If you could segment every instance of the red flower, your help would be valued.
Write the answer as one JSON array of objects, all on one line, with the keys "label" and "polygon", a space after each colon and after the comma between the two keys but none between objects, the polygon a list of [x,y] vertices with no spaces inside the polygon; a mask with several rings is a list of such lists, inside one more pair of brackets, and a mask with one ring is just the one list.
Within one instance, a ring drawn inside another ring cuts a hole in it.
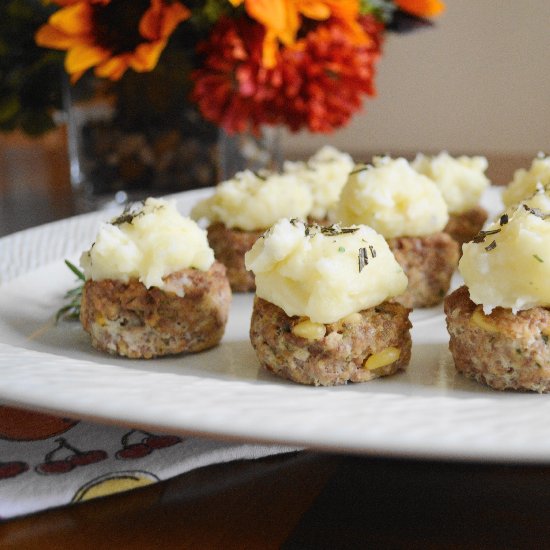
[{"label": "red flower", "polygon": [[[199,46],[199,52],[205,57],[202,66],[191,74],[195,84],[191,99],[196,101],[204,117],[224,128],[230,133],[244,131],[250,125],[253,129],[264,122],[263,108],[265,102],[272,93],[274,87],[270,85],[268,77],[272,71],[265,69],[262,65],[262,47],[265,29],[247,19],[236,19],[222,18],[211,33],[211,38]],[[262,85],[267,78],[267,86]]]},{"label": "red flower", "polygon": [[313,132],[327,133],[346,124],[354,113],[361,108],[363,95],[374,95],[374,66],[379,56],[383,27],[370,16],[360,17],[360,22],[370,39],[368,44],[357,45],[339,21],[334,19],[318,24],[292,47],[287,47],[278,51],[275,68],[269,69],[262,65],[262,49],[264,30],[247,19],[222,19],[212,34],[212,38],[200,47],[204,57],[203,67],[193,72],[195,84],[192,97],[198,104],[203,116],[232,133],[248,129],[257,130],[260,125],[285,124],[294,132],[306,127]]},{"label": "red flower", "polygon": [[287,125],[294,131],[306,128],[313,132],[328,133],[347,124],[354,113],[361,109],[364,96],[375,96],[374,78],[376,62],[379,58],[383,27],[372,18],[366,16],[361,18],[361,23],[371,40],[369,44],[360,46],[352,42],[347,32],[335,21],[320,25],[306,36],[299,50],[286,49],[282,54],[281,64],[284,85],[280,94],[275,95],[276,108],[283,116],[280,122]]}]

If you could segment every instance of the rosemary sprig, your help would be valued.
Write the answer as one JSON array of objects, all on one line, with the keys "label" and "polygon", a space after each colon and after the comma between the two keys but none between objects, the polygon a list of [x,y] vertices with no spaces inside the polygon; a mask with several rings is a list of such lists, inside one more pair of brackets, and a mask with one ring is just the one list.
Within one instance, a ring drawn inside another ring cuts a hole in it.
[{"label": "rosemary sprig", "polygon": [[78,319],[80,314],[80,307],[81,299],[85,278],[84,274],[73,264],[69,261],[65,259],[65,263],[70,270],[77,276],[77,279],[81,281],[78,286],[66,292],[64,298],[70,302],[58,310],[55,317],[56,324],[62,319]]}]

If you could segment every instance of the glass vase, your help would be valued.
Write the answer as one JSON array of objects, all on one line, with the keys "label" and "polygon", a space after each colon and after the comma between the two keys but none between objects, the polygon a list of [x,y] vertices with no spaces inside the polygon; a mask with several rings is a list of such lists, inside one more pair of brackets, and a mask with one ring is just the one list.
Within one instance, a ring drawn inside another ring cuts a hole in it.
[{"label": "glass vase", "polygon": [[219,132],[219,176],[222,181],[230,178],[236,173],[248,169],[254,171],[265,169],[273,171],[280,171],[283,163],[281,128],[277,126],[263,126],[257,133],[251,132],[245,132],[229,135],[222,128]]},{"label": "glass vase", "polygon": [[71,180],[76,209],[81,213],[113,204],[117,205],[151,196],[159,196],[186,190],[215,185],[219,179],[218,154],[218,128],[203,119],[195,105],[186,100],[188,88],[185,78],[176,71],[170,72],[135,73],[128,71],[120,81],[113,82],[86,75],[75,85],[67,85],[65,97],[68,129],[68,140]]}]

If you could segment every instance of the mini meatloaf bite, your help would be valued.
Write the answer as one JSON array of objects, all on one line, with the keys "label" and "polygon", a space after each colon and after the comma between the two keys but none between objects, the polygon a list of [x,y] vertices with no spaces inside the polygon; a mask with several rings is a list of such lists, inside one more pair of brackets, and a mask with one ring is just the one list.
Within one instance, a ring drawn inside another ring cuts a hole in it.
[{"label": "mini meatloaf bite", "polygon": [[[410,360],[411,346],[409,310],[398,303],[385,302],[377,306],[351,314],[336,322],[320,326],[312,323],[306,318],[297,316],[289,317],[281,308],[256,296],[251,321],[250,338],[262,367],[276,375],[298,383],[319,386],[328,386],[344,384],[348,382],[366,382],[379,377],[391,375],[406,368]],[[319,331],[324,333],[320,338],[312,337]]]},{"label": "mini meatloaf bite", "polygon": [[87,280],[82,294],[80,319],[85,330],[90,334],[93,347],[101,351],[133,358],[148,358],[185,352],[198,352],[217,345],[223,337],[231,299],[231,292],[225,273],[225,267],[217,261],[206,271],[188,268],[171,274],[165,278],[168,290],[162,290],[157,287],[147,288],[136,279],[130,279],[127,283],[111,279],[97,281]]},{"label": "mini meatloaf bite", "polygon": [[451,350],[456,368],[459,372],[499,390],[511,389],[544,392],[550,391],[550,240],[550,211],[539,208],[544,204],[550,207],[550,197],[539,197],[533,200],[537,207],[523,203],[508,211],[484,230],[470,243],[465,244],[458,268],[466,284],[445,298],[445,310]]},{"label": "mini meatloaf bite", "polygon": [[232,290],[236,292],[254,291],[254,277],[244,268],[244,255],[259,235],[278,220],[284,217],[307,218],[314,201],[308,185],[291,174],[280,174],[268,172],[257,173],[246,170],[237,174],[231,179],[220,183],[215,189],[213,195],[195,205],[190,215],[197,221],[206,220],[208,227],[208,239],[216,258],[226,265],[228,277]]},{"label": "mini meatloaf bite", "polygon": [[407,291],[395,299],[407,307],[417,308],[430,307],[441,303],[450,286],[451,278],[456,268],[459,256],[459,246],[443,229],[449,221],[447,206],[436,184],[425,176],[415,171],[404,158],[377,157],[373,159],[373,165],[359,165],[352,171],[342,192],[336,214],[337,218],[345,225],[362,223],[370,226],[385,237],[396,259],[404,270],[409,280]]},{"label": "mini meatloaf bite", "polygon": [[180,215],[173,202],[149,198],[141,204],[135,205],[110,222],[102,225],[91,248],[81,256],[81,262],[86,280],[82,294],[80,318],[84,329],[90,334],[93,346],[101,351],[133,358],[149,358],[177,353],[201,351],[217,344],[223,336],[231,300],[231,292],[224,265],[214,260],[214,254],[207,241],[206,232],[193,221]]},{"label": "mini meatloaf bite", "polygon": [[550,312],[548,308],[536,307],[514,313],[508,308],[495,307],[487,316],[483,311],[483,307],[474,303],[470,298],[467,287],[462,286],[447,297],[445,301],[445,310],[450,341],[449,346],[457,371],[472,379],[498,390],[526,390],[540,392],[550,392]]},{"label": "mini meatloaf bite", "polygon": [[410,358],[409,309],[388,300],[405,291],[407,279],[382,236],[367,226],[341,227],[337,225],[325,226],[283,219],[263,235],[246,255],[246,264],[256,275],[256,293],[251,321],[250,338],[261,365],[270,372],[299,383],[315,385],[331,385],[365,381],[392,374],[406,367]]},{"label": "mini meatloaf bite", "polygon": [[488,217],[488,213],[479,203],[484,192],[491,183],[484,173],[488,167],[487,158],[480,156],[469,157],[467,156],[453,157],[446,152],[442,152],[434,156],[426,156],[419,153],[411,164],[414,169],[434,181],[441,192],[449,210],[449,222],[443,230],[452,236],[460,245],[473,239],[482,228]]},{"label": "mini meatloaf bite", "polygon": [[418,237],[399,237],[388,239],[388,243],[396,259],[403,268],[408,278],[409,284],[407,290],[401,295],[394,299],[408,308],[435,306],[441,302],[449,288],[449,283],[457,264],[459,256],[458,244],[451,236],[444,232],[439,232],[431,235]]},{"label": "mini meatloaf bite", "polygon": [[462,213],[449,215],[449,221],[445,227],[444,232],[451,236],[455,241],[461,245],[472,240],[482,229],[488,218],[488,213],[486,209],[480,206],[477,206]]},{"label": "mini meatloaf bite", "polygon": [[207,229],[208,241],[214,252],[216,259],[226,266],[228,280],[230,281],[231,289],[235,292],[252,292],[255,288],[254,276],[252,272],[246,270],[245,266],[244,257],[245,253],[249,250],[262,233],[261,231],[245,231],[237,229],[229,228],[222,223],[217,222],[209,225]]}]

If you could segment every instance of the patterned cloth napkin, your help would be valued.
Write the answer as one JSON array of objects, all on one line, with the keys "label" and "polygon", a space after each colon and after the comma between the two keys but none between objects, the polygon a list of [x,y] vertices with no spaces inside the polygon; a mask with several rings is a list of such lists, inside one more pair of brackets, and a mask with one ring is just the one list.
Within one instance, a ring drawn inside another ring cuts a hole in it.
[{"label": "patterned cloth napkin", "polygon": [[0,405],[0,518],[5,519],[50,508],[136,488],[175,476],[199,467],[241,459],[255,459],[275,454],[296,451],[291,447],[223,442],[192,437],[177,436],[98,424],[47,415]]}]

